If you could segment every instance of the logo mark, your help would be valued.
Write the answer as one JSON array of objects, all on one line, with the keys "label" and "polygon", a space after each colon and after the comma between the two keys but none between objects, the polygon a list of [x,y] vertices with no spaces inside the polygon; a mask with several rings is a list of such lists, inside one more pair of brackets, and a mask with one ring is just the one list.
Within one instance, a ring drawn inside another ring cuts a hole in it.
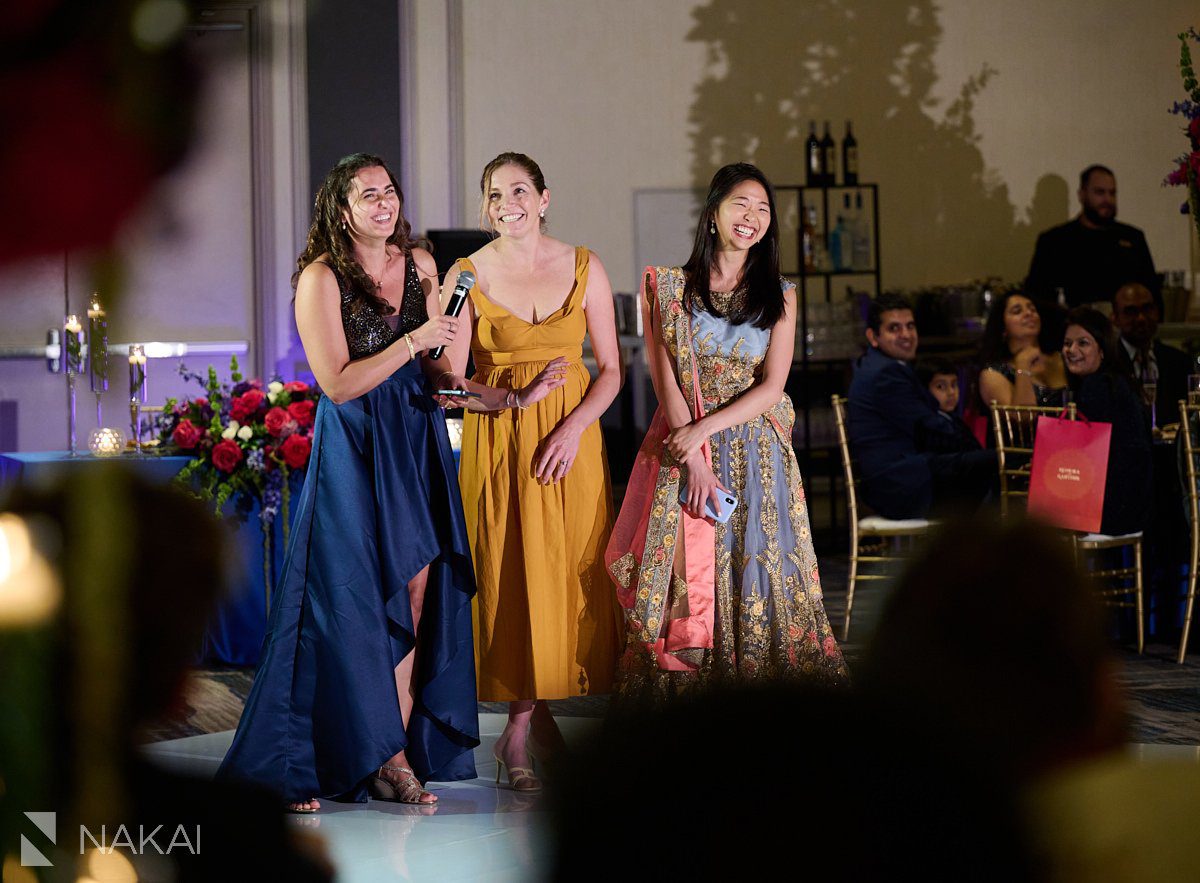
[{"label": "logo mark", "polygon": [[[26,817],[52,845],[56,845],[56,812],[24,812]],[[52,867],[53,863],[22,834],[20,840],[20,862],[22,866],[31,867]]]}]

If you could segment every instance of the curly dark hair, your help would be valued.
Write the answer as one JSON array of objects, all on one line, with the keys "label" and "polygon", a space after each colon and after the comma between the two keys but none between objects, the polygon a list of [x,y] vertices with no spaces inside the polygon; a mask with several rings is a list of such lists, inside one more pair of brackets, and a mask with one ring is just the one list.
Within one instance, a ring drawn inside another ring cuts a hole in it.
[{"label": "curly dark hair", "polygon": [[343,212],[349,208],[348,197],[355,175],[364,168],[379,167],[387,173],[399,201],[398,218],[394,233],[387,241],[405,253],[412,247],[411,227],[403,212],[404,201],[403,194],[395,176],[382,158],[373,154],[355,153],[340,159],[330,171],[318,191],[314,202],[313,219],[308,233],[306,247],[297,260],[297,269],[290,280],[294,289],[303,270],[322,256],[339,278],[348,281],[351,288],[364,303],[380,315],[388,315],[396,310],[378,293],[379,285],[364,269],[354,256],[352,240],[343,223]]}]

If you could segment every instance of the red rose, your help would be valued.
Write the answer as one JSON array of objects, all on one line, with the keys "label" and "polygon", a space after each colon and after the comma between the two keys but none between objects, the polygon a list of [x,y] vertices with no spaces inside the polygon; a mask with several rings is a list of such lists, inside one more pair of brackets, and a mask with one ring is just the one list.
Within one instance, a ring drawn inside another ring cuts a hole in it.
[{"label": "red rose", "polygon": [[203,434],[202,430],[194,424],[189,419],[182,419],[172,434],[172,440],[176,446],[182,449],[187,450],[193,449],[199,442]]},{"label": "red rose", "polygon": [[257,389],[250,389],[242,395],[234,398],[231,403],[230,414],[231,418],[241,423],[245,422],[256,413],[266,400],[266,397],[262,391]]},{"label": "red rose", "polygon": [[289,415],[294,419],[301,428],[305,428],[313,424],[314,418],[315,404],[309,399],[289,404],[287,410]]},{"label": "red rose", "polygon": [[1188,134],[1195,149],[1200,149],[1200,116],[1191,120],[1188,129]]},{"label": "red rose", "polygon": [[197,406],[202,408],[208,406],[208,399],[205,397],[199,397],[193,400],[193,404]]},{"label": "red rose", "polygon": [[301,468],[307,463],[311,450],[311,442],[308,437],[300,434],[292,434],[278,447],[278,452],[286,464],[293,469]]},{"label": "red rose", "polygon": [[310,387],[306,382],[300,381],[294,381],[284,384],[283,391],[291,394],[304,393],[308,391]]},{"label": "red rose", "polygon": [[273,407],[265,414],[264,423],[267,432],[271,435],[277,437],[281,435],[287,426],[291,419],[287,411],[280,407]]},{"label": "red rose", "polygon": [[231,474],[242,460],[244,455],[240,447],[235,441],[227,439],[219,442],[212,448],[212,461],[215,467],[221,471]]}]

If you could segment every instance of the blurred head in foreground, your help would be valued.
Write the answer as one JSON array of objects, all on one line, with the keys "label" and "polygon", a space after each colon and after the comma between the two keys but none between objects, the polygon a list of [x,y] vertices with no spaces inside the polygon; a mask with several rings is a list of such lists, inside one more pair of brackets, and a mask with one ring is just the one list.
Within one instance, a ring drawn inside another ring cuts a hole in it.
[{"label": "blurred head in foreground", "polygon": [[552,790],[555,858],[553,880],[634,877],[638,879],[748,879],[780,875],[781,862],[787,877],[864,881],[898,880],[917,874],[925,880],[1031,881],[1023,832],[1009,787],[982,764],[966,765],[919,732],[882,715],[851,691],[826,692],[792,684],[764,684],[696,693],[664,706],[611,715],[598,739],[574,757]]},{"label": "blurred head in foreground", "polygon": [[882,616],[860,672],[859,684],[872,696],[903,710],[904,715],[971,747],[1004,775],[1024,779],[1068,762],[1089,757],[1121,745],[1125,738],[1124,719],[1115,679],[1115,665],[1105,633],[1105,618],[1090,581],[1076,564],[1059,532],[1037,523],[976,518],[947,523],[908,566]]}]

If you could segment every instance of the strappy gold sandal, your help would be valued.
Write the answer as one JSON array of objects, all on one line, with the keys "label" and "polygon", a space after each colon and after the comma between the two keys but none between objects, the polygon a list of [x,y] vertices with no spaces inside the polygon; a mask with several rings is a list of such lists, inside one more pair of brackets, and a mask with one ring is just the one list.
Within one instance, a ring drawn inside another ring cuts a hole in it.
[{"label": "strappy gold sandal", "polygon": [[[384,764],[369,782],[369,790],[374,798],[409,804],[429,806],[437,803],[437,796],[424,789],[412,770],[406,767]],[[384,776],[385,771],[401,773],[398,781]]]},{"label": "strappy gold sandal", "polygon": [[509,765],[504,762],[499,755],[494,753],[493,755],[497,763],[497,770],[496,783],[499,784],[501,773],[504,767],[508,766],[508,778],[510,788],[514,791],[524,793],[535,793],[542,790],[542,783],[536,776],[532,769]]}]

